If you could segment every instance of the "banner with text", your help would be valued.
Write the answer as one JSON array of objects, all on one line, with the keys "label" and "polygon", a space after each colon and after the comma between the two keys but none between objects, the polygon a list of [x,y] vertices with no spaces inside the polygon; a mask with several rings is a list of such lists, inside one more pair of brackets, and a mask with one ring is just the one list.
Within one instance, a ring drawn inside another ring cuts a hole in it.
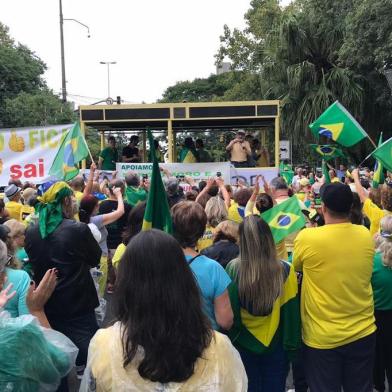
[{"label": "banner with text", "polygon": [[278,168],[237,168],[231,167],[231,184],[234,185],[237,183],[237,180],[242,182],[249,186],[254,186],[255,184],[257,175],[263,175],[265,179],[269,182],[274,178],[278,176]]},{"label": "banner with text", "polygon": [[22,182],[27,181],[31,181],[35,183],[41,183],[50,178],[49,172],[63,137],[72,128],[74,124],[52,126],[4,129],[0,129],[0,186],[7,185],[10,178],[15,179],[20,179]]},{"label": "banner with text", "polygon": [[[184,176],[193,178],[197,182],[216,176],[218,172],[220,172],[225,182],[229,184],[230,182],[230,162],[214,162],[212,163],[159,163],[160,167],[168,170],[173,177]],[[142,176],[147,174],[150,178],[152,169],[152,163],[116,163],[116,169],[120,178],[123,178],[127,172],[134,172]]]}]

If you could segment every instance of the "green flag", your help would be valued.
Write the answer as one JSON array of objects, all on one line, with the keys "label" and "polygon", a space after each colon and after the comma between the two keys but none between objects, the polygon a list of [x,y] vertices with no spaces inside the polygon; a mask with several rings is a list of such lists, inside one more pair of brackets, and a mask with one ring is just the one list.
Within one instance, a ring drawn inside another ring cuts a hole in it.
[{"label": "green flag", "polygon": [[371,155],[381,163],[388,171],[392,172],[392,137],[386,141],[379,146]]},{"label": "green flag", "polygon": [[[374,169],[374,171],[372,185],[373,188],[377,189],[381,183],[382,184],[384,182],[383,165],[377,158]],[[381,132],[379,139],[378,146],[380,147],[382,144],[382,134]]]},{"label": "green flag", "polygon": [[287,200],[275,206],[271,209],[261,214],[261,217],[269,224],[275,243],[277,243],[281,241],[290,234],[301,229],[305,226],[306,222],[298,201],[297,197],[292,197]]},{"label": "green flag", "polygon": [[75,166],[89,155],[89,150],[84,137],[81,132],[79,124],[78,122],[74,124],[73,128],[68,131],[60,146],[49,172],[50,175],[55,177],[60,180],[68,181],[75,177],[79,173],[79,169]]},{"label": "green flag", "polygon": [[150,147],[150,159],[152,160],[153,164],[150,186],[143,223],[142,230],[148,230],[153,228],[162,230],[168,233],[172,233],[172,221],[165,189],[162,180],[160,170],[157,159],[156,154],[154,154],[154,140],[151,131],[147,130]]},{"label": "green flag", "polygon": [[311,148],[316,152],[322,156],[324,160],[328,160],[339,157],[344,157],[343,151],[340,149],[336,147],[328,145],[324,145],[310,144]]},{"label": "green flag", "polygon": [[331,183],[331,181],[327,164],[326,163],[324,159],[322,162],[322,171],[325,181],[326,185],[327,184]]},{"label": "green flag", "polygon": [[350,113],[337,101],[325,110],[317,120],[310,124],[310,128],[313,134],[318,137],[323,136],[333,140],[342,145],[348,147],[352,146],[368,136],[366,132]]},{"label": "green flag", "polygon": [[287,184],[291,185],[293,177],[294,177],[294,171],[292,170],[292,166],[289,164],[284,164],[283,161],[281,161],[279,167],[279,173],[281,177],[285,180]]}]

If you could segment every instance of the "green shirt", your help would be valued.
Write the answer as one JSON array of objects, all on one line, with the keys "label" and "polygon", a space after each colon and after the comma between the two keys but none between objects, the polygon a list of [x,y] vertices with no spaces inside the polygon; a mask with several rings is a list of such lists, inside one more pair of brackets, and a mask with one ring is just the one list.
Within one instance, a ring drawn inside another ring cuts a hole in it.
[{"label": "green shirt", "polygon": [[102,165],[102,170],[112,170],[110,171],[116,170],[116,163],[118,160],[118,153],[117,149],[113,149],[109,147],[107,147],[101,151],[100,156],[103,160]]},{"label": "green shirt", "polygon": [[373,272],[371,282],[373,290],[374,301],[375,309],[380,310],[392,310],[392,269],[383,265],[382,261],[382,257],[381,253],[376,253],[374,259]]},{"label": "green shirt", "polygon": [[146,200],[147,198],[147,194],[146,190],[142,188],[138,188],[130,186],[126,186],[125,196],[126,200],[128,204],[129,204],[133,207],[138,204],[138,203]]}]

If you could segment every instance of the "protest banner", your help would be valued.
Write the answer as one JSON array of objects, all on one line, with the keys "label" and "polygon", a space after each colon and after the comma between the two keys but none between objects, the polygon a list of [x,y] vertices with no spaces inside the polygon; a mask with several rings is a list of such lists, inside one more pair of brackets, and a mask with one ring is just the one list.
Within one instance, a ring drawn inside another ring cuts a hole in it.
[{"label": "protest banner", "polygon": [[8,185],[9,179],[20,179],[22,182],[29,181],[36,183],[41,183],[50,178],[49,172],[61,142],[66,133],[75,125],[73,124],[68,124],[44,127],[35,127],[4,129],[0,129],[0,186]]},{"label": "protest banner", "polygon": [[243,182],[248,186],[254,186],[256,179],[257,175],[263,175],[268,182],[269,182],[274,178],[278,176],[278,168],[239,168],[231,167],[231,184],[236,186],[237,179]]},{"label": "protest banner", "polygon": [[[182,176],[190,177],[197,182],[216,176],[219,171],[226,184],[229,184],[231,176],[230,173],[230,162],[213,162],[211,163],[159,163],[160,167],[168,170],[173,177]],[[152,163],[117,163],[116,168],[119,178],[124,178],[126,172],[133,172],[142,176],[146,174],[150,177],[152,170]]]}]

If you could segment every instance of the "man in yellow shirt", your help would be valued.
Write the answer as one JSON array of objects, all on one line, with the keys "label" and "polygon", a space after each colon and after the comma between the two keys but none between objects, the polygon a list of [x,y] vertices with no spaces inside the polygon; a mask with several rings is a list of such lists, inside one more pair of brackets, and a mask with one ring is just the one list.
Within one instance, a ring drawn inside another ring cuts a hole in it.
[{"label": "man in yellow shirt", "polygon": [[326,226],[306,229],[299,233],[295,241],[293,259],[295,270],[303,272],[301,299],[301,314],[303,327],[304,355],[304,365],[307,382],[311,391],[323,392],[330,391],[373,391],[372,377],[375,343],[375,327],[373,296],[371,281],[373,264],[374,246],[369,232],[364,226],[351,224],[349,214],[353,201],[353,196],[349,186],[339,183],[325,185],[321,188],[322,210]]},{"label": "man in yellow shirt", "polygon": [[231,155],[230,160],[233,165],[238,168],[244,167],[248,167],[248,157],[250,157],[252,153],[251,148],[249,142],[245,140],[245,132],[240,129],[237,133],[236,138],[231,141],[226,147],[226,151],[230,152]]},{"label": "man in yellow shirt", "polygon": [[381,204],[382,208],[380,208],[374,203],[370,199],[367,192],[363,187],[360,181],[358,168],[352,171],[351,176],[353,177],[356,189],[359,196],[363,205],[363,213],[367,216],[370,221],[370,233],[373,239],[375,234],[379,232],[381,219],[386,215],[392,214],[392,187],[384,183],[381,187]]},{"label": "man in yellow shirt", "polygon": [[14,184],[12,184],[5,188],[4,192],[5,196],[9,201],[5,203],[5,207],[8,212],[11,219],[15,219],[19,221],[21,220],[21,210],[23,205],[20,201],[21,197],[21,188]]}]

